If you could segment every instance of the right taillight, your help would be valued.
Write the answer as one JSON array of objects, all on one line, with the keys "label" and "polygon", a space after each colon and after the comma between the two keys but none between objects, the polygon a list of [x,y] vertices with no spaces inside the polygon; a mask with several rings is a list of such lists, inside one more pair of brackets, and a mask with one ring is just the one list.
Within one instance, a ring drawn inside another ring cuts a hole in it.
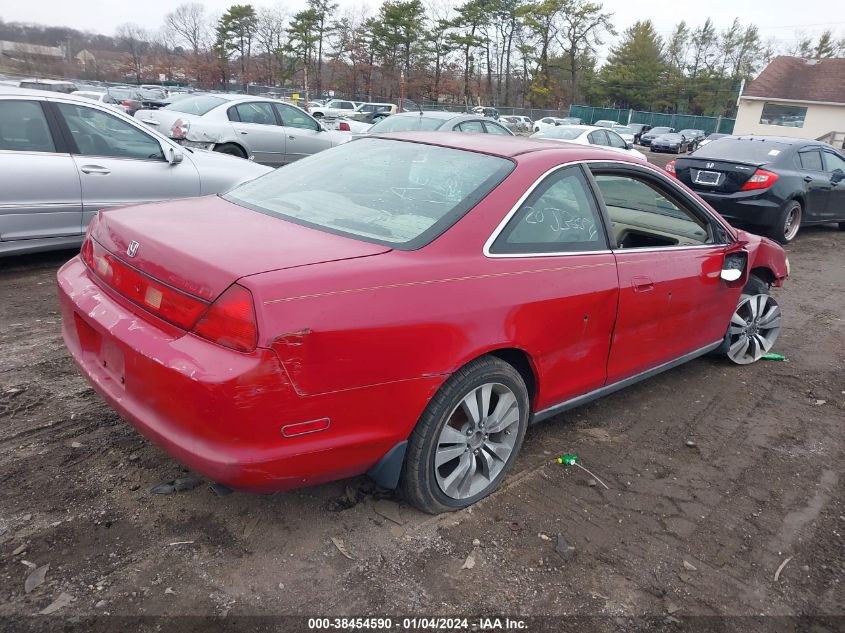
[{"label": "right taillight", "polygon": [[227,289],[208,309],[192,329],[193,333],[217,344],[242,352],[252,352],[257,346],[257,327],[252,296],[250,292],[242,286],[235,284]]},{"label": "right taillight", "polygon": [[742,191],[765,189],[773,185],[774,183],[779,177],[776,173],[770,172],[759,168],[746,182],[741,188]]},{"label": "right taillight", "polygon": [[675,160],[671,160],[666,164],[665,169],[668,173],[674,176],[676,176],[676,162]]}]

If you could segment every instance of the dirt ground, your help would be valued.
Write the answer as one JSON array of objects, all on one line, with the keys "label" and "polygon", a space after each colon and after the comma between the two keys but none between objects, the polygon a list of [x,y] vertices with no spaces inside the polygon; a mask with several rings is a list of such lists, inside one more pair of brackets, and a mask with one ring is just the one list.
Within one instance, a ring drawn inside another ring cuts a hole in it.
[{"label": "dirt ground", "polygon": [[[470,510],[434,517],[418,513],[364,477],[271,496],[217,495],[207,485],[166,496],[149,493],[155,484],[186,475],[183,468],[145,440],[108,408],[79,374],[62,345],[55,287],[55,271],[72,253],[0,259],[0,630],[17,631],[36,623],[77,623],[101,616],[222,616],[233,623],[240,616],[426,615],[595,616],[593,624],[634,617],[635,627],[688,631],[692,622],[724,625],[720,630],[775,630],[779,618],[740,618],[735,616],[845,616],[845,502],[843,498],[843,429],[845,425],[845,233],[828,227],[803,231],[789,251],[794,276],[775,295],[783,307],[785,325],[776,349],[789,360],[737,367],[719,359],[703,358],[532,428],[516,465],[502,489]],[[560,453],[575,453],[611,490],[591,484],[588,474],[553,462]],[[44,582],[27,594],[24,582],[32,567],[50,564]],[[29,619],[65,593],[72,599],[51,618]],[[833,617],[815,630],[843,630],[845,618]],[[563,557],[555,551],[559,539],[575,548]]]}]

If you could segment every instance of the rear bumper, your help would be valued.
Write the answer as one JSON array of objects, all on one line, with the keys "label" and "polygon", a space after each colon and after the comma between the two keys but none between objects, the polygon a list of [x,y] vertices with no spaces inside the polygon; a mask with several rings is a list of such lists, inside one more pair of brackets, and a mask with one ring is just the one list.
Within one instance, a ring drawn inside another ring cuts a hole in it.
[{"label": "rear bumper", "polygon": [[693,189],[698,195],[714,208],[717,212],[731,223],[740,226],[763,227],[770,227],[778,224],[781,207],[780,201],[771,198],[766,191],[739,192],[731,194],[721,194]]},{"label": "rear bumper", "polygon": [[[65,264],[57,275],[63,321],[62,334],[70,353],[90,383],[114,409],[148,439],[183,464],[213,480],[236,489],[267,492],[315,484],[364,473],[397,443],[406,439],[427,401],[442,380],[419,379],[309,397],[298,397],[274,351],[262,348],[245,355],[138,317],[120,299],[98,286],[89,276],[87,269],[78,257]],[[329,429],[295,437],[283,437],[281,426],[329,417]],[[387,415],[388,406],[398,409]]]}]

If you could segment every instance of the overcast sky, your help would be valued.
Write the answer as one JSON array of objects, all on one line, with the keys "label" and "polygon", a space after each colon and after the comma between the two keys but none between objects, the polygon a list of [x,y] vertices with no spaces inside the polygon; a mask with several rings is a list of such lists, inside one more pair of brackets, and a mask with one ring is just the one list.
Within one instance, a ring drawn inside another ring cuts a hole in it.
[{"label": "overcast sky", "polygon": [[[615,14],[615,24],[620,31],[641,19],[651,18],[662,35],[667,35],[674,24],[683,19],[692,24],[700,24],[708,14],[719,28],[728,26],[736,16],[744,23],[757,23],[764,40],[774,37],[788,46],[796,39],[795,31],[802,31],[809,35],[817,34],[827,27],[833,28],[839,35],[845,32],[845,4],[840,0],[768,0],[753,2],[745,0],[639,0],[603,0],[604,7]],[[151,29],[159,29],[166,13],[173,10],[181,0],[137,0],[133,1],[109,0],[36,0],[29,2],[7,0],[0,9],[0,17],[5,21],[19,21],[71,27],[111,35],[120,23],[134,22]],[[291,14],[305,6],[305,0],[293,0],[279,3],[274,0],[252,0],[254,7],[280,5]],[[210,14],[221,14],[231,4],[248,2],[250,0],[205,0],[203,3]],[[359,0],[336,0],[343,11],[369,7],[372,12],[381,3],[377,0],[366,2]]]}]

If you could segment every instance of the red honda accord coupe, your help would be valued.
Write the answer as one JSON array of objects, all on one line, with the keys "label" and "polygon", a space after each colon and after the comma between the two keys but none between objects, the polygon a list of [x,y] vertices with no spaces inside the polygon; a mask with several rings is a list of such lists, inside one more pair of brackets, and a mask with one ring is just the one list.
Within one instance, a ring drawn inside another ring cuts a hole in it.
[{"label": "red honda accord coupe", "polygon": [[656,168],[607,150],[524,138],[464,134],[412,133],[361,139],[307,158],[218,196],[103,211],[92,224],[80,254],[58,273],[65,343],[86,376],[107,401],[140,432],[178,460],[215,481],[236,489],[269,492],[367,473],[384,486],[401,488],[408,500],[427,512],[440,512],[468,506],[495,490],[514,462],[528,425],[712,351],[741,364],[755,361],[772,347],[780,330],[781,310],[768,291],[789,275],[784,251],[771,241],[732,228],[691,191]]}]

